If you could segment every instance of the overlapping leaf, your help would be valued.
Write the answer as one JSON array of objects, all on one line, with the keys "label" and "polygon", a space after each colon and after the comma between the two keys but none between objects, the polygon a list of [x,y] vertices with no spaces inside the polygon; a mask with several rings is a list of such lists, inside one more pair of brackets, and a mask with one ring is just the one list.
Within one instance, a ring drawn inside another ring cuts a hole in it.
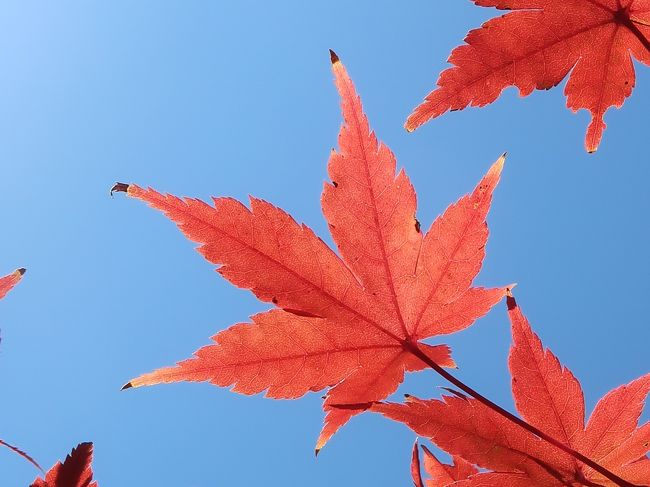
[{"label": "overlapping leaf", "polygon": [[317,449],[353,415],[363,410],[365,404],[383,399],[396,390],[406,371],[418,371],[427,365],[413,353],[423,354],[441,366],[454,366],[448,347],[423,344],[420,340],[461,330],[474,322],[502,298],[506,290],[471,287],[482,264],[488,232],[485,220],[502,168],[503,157],[496,162],[472,193],[463,197],[435,221],[424,236],[416,217],[416,194],[404,170],[397,172],[394,154],[372,133],[355,89],[342,63],[332,54],[335,82],[342,99],[344,123],[339,134],[339,149],[331,154],[328,169],[331,183],[325,183],[321,205],[341,257],[335,253],[305,225],[296,223],[287,213],[265,201],[251,197],[250,208],[231,198],[213,198],[213,206],[191,197],[183,199],[134,185],[116,184],[115,189],[143,201],[167,215],[190,240],[200,243],[199,252],[210,262],[218,265],[218,272],[236,286],[251,290],[260,300],[274,304],[275,309],[253,316],[251,323],[238,324],[212,337],[215,343],[199,350],[192,358],[131,380],[125,388],[181,381],[207,381],[248,395],[264,391],[270,398],[294,398],[329,387],[325,403],[328,415]]},{"label": "overlapping leaf", "polygon": [[527,96],[535,89],[548,89],[557,85],[571,72],[565,91],[568,107],[573,110],[588,109],[592,115],[585,142],[586,149],[591,152],[597,149],[606,126],[602,117],[611,106],[620,107],[630,95],[635,84],[633,57],[645,64],[650,64],[650,0],[473,0],[476,5],[514,11],[486,22],[481,28],[471,31],[465,39],[465,44],[453,50],[449,59],[453,66],[442,73],[437,83],[438,87],[427,96],[424,102],[415,109],[406,122],[407,129],[413,130],[429,120],[451,110],[459,110],[469,106],[484,106],[496,100],[504,88],[515,85],[522,96]]},{"label": "overlapping leaf", "polygon": [[[512,378],[512,387],[517,409],[525,420],[606,468],[632,485],[650,485],[650,423],[638,425],[646,397],[650,391],[650,373],[611,391],[598,402],[588,422],[584,424],[584,402],[582,388],[575,378],[541,342],[512,298],[508,298],[509,313],[512,325],[513,341],[509,362]],[[393,419],[404,422],[420,435],[427,436],[443,449],[473,464],[492,471],[469,476],[453,485],[459,487],[481,486],[486,487],[516,486],[545,487],[574,485],[609,486],[616,484],[523,429],[517,428],[475,400],[456,396],[426,401],[412,398],[405,404],[376,404],[372,409]],[[452,484],[442,480],[434,485],[443,486]]]},{"label": "overlapping leaf", "polygon": [[39,477],[31,485],[31,487],[98,487],[97,481],[93,481],[93,473],[92,471],[93,443],[81,443],[68,455],[63,463],[59,462],[48,471],[44,479]]}]

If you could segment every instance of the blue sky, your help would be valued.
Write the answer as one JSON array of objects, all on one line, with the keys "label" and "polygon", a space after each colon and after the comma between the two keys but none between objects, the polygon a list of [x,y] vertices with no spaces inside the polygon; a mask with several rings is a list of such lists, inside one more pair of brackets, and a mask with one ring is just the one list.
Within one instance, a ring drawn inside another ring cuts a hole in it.
[{"label": "blue sky", "polygon": [[[409,449],[415,436],[405,427],[370,414],[354,419],[314,460],[313,447],[323,418],[318,393],[293,402],[242,396],[204,384],[180,384],[120,392],[120,386],[134,376],[188,356],[216,332],[266,307],[223,280],[164,217],[134,200],[107,195],[114,181],[134,182],[184,196],[260,196],[284,208],[331,243],[319,205],[329,151],[335,144],[341,117],[330,71],[328,48],[336,50],[355,81],[372,124],[410,175],[418,192],[420,220],[425,228],[448,204],[470,190],[502,151],[510,153],[489,219],[491,232],[486,262],[477,282],[488,286],[517,282],[516,297],[543,340],[582,381],[590,408],[603,393],[650,370],[647,304],[649,260],[647,114],[650,103],[650,69],[637,65],[637,89],[622,109],[607,113],[608,128],[599,152],[590,156],[582,149],[588,114],[567,112],[561,88],[520,99],[513,89],[490,107],[447,114],[410,135],[401,128],[407,114],[434,85],[449,53],[471,27],[495,14],[468,1],[389,1],[268,2],[74,1],[46,2],[6,1],[0,7],[0,225],[0,272],[29,268],[21,285],[0,304],[0,384],[2,395],[0,437],[23,447],[48,468],[81,441],[95,441],[95,473],[102,487],[147,485],[183,487],[242,485],[408,485]],[[473,327],[446,340],[453,347],[462,378],[499,403],[512,408],[506,362],[510,338],[504,303]],[[38,472],[7,451],[0,451],[2,485],[28,485]],[[428,397],[438,395],[442,380],[427,371],[409,378],[399,391]]]}]

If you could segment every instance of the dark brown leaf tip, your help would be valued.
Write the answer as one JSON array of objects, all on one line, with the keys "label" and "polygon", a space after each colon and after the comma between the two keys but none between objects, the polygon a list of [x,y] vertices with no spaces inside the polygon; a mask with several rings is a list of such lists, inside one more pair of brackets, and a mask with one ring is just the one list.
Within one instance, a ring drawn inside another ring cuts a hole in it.
[{"label": "dark brown leaf tip", "polygon": [[21,276],[25,274],[26,273],[26,269],[24,268],[21,268],[17,269],[17,271]]},{"label": "dark brown leaf tip", "polygon": [[114,192],[127,192],[130,185],[123,183],[118,182],[111,188],[110,192],[111,196],[112,196]]},{"label": "dark brown leaf tip", "polygon": [[123,386],[122,386],[121,390],[124,390],[132,388],[133,386],[131,382],[128,382],[128,383]]},{"label": "dark brown leaf tip", "polygon": [[339,62],[340,62],[340,60],[338,56],[334,51],[330,49],[329,51],[330,55],[330,58],[331,62],[333,65]]},{"label": "dark brown leaf tip", "polygon": [[508,288],[506,302],[507,304],[507,308],[509,311],[515,309],[517,306],[516,300],[512,294]]}]

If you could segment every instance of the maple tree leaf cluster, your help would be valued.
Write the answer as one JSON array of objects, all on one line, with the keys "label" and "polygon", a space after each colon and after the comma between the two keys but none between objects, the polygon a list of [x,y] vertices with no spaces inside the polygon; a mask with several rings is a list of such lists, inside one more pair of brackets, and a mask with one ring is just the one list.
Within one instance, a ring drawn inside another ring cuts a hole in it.
[{"label": "maple tree leaf cluster", "polygon": [[[355,415],[369,409],[406,424],[454,456],[454,465],[442,465],[428,450],[424,450],[428,486],[460,485],[465,486],[650,485],[650,460],[647,456],[650,427],[636,427],[650,384],[650,374],[610,393],[599,404],[585,427],[581,385],[540,342],[517,307],[508,287],[479,288],[471,285],[482,265],[488,233],[486,218],[505,158],[501,156],[472,192],[456,201],[424,233],[416,216],[416,195],[404,170],[397,172],[394,154],[372,133],[355,88],[339,58],[331,53],[335,83],[341,97],[344,123],[328,165],[329,182],[324,185],[320,204],[339,254],[332,250],[307,227],[267,201],[251,198],[249,207],[231,198],[213,198],[212,205],[194,198],[181,198],[131,184],[117,183],[114,188],[164,213],[189,239],[199,244],[198,250],[228,280],[272,305],[272,309],[214,335],[213,343],[198,350],[193,357],[132,379],[124,389],[178,381],[207,382],[244,394],[266,393],[267,398],[297,398],[308,392],[328,389],[324,399],[325,423],[316,445],[317,453],[335,432]],[[449,347],[422,342],[432,337],[453,333],[469,326],[506,296],[515,340],[510,357],[514,394],[521,419],[507,412],[443,370],[454,365]],[[382,403],[402,383],[405,372],[419,371],[430,366],[462,390],[440,400],[423,401],[412,397],[404,404]],[[416,446],[412,469],[415,484],[423,485]]]}]

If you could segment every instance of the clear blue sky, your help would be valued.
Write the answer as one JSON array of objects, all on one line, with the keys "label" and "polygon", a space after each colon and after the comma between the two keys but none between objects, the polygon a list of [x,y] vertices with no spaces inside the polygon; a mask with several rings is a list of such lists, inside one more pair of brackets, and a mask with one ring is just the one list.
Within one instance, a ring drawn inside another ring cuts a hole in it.
[{"label": "clear blue sky", "polygon": [[[510,155],[489,219],[491,234],[484,269],[476,282],[487,285],[517,283],[516,296],[544,341],[583,382],[589,408],[605,392],[650,370],[648,312],[650,168],[647,146],[650,69],[638,66],[637,88],[622,110],[611,110],[601,150],[592,156],[582,150],[588,114],[567,112],[561,88],[520,99],[513,89],[490,107],[448,114],[410,135],[401,128],[407,114],[433,86],[451,48],[459,43],[469,29],[495,13],[466,1],[431,1],[223,2],[121,1],[107,2],[14,0],[0,5],[0,272],[23,266],[29,269],[21,285],[0,304],[0,386],[2,391],[0,437],[23,447],[48,467],[82,440],[96,442],[95,474],[103,486],[211,487],[237,485],[299,486],[409,486],[409,451],[414,435],[403,426],[369,414],[355,419],[314,460],[313,447],[323,418],[318,393],[293,402],[241,396],[206,384],[180,384],[120,392],[120,385],[134,376],[188,356],[218,331],[266,307],[222,280],[168,220],[139,202],[107,194],[114,181],[134,182],[177,194],[207,198],[211,195],[260,196],[282,207],[330,241],[318,203],[330,148],[335,145],[341,118],[330,71],[328,48],[336,49],[356,83],[373,126],[414,181],[419,197],[419,216],[424,228],[450,203],[470,189],[503,150]],[[463,379],[505,406],[512,407],[505,362],[510,339],[504,303],[467,331],[449,338]],[[33,468],[7,451],[0,450],[1,485],[25,486],[37,475]],[[409,378],[399,391],[428,397],[438,395],[442,380],[430,372]]]}]

